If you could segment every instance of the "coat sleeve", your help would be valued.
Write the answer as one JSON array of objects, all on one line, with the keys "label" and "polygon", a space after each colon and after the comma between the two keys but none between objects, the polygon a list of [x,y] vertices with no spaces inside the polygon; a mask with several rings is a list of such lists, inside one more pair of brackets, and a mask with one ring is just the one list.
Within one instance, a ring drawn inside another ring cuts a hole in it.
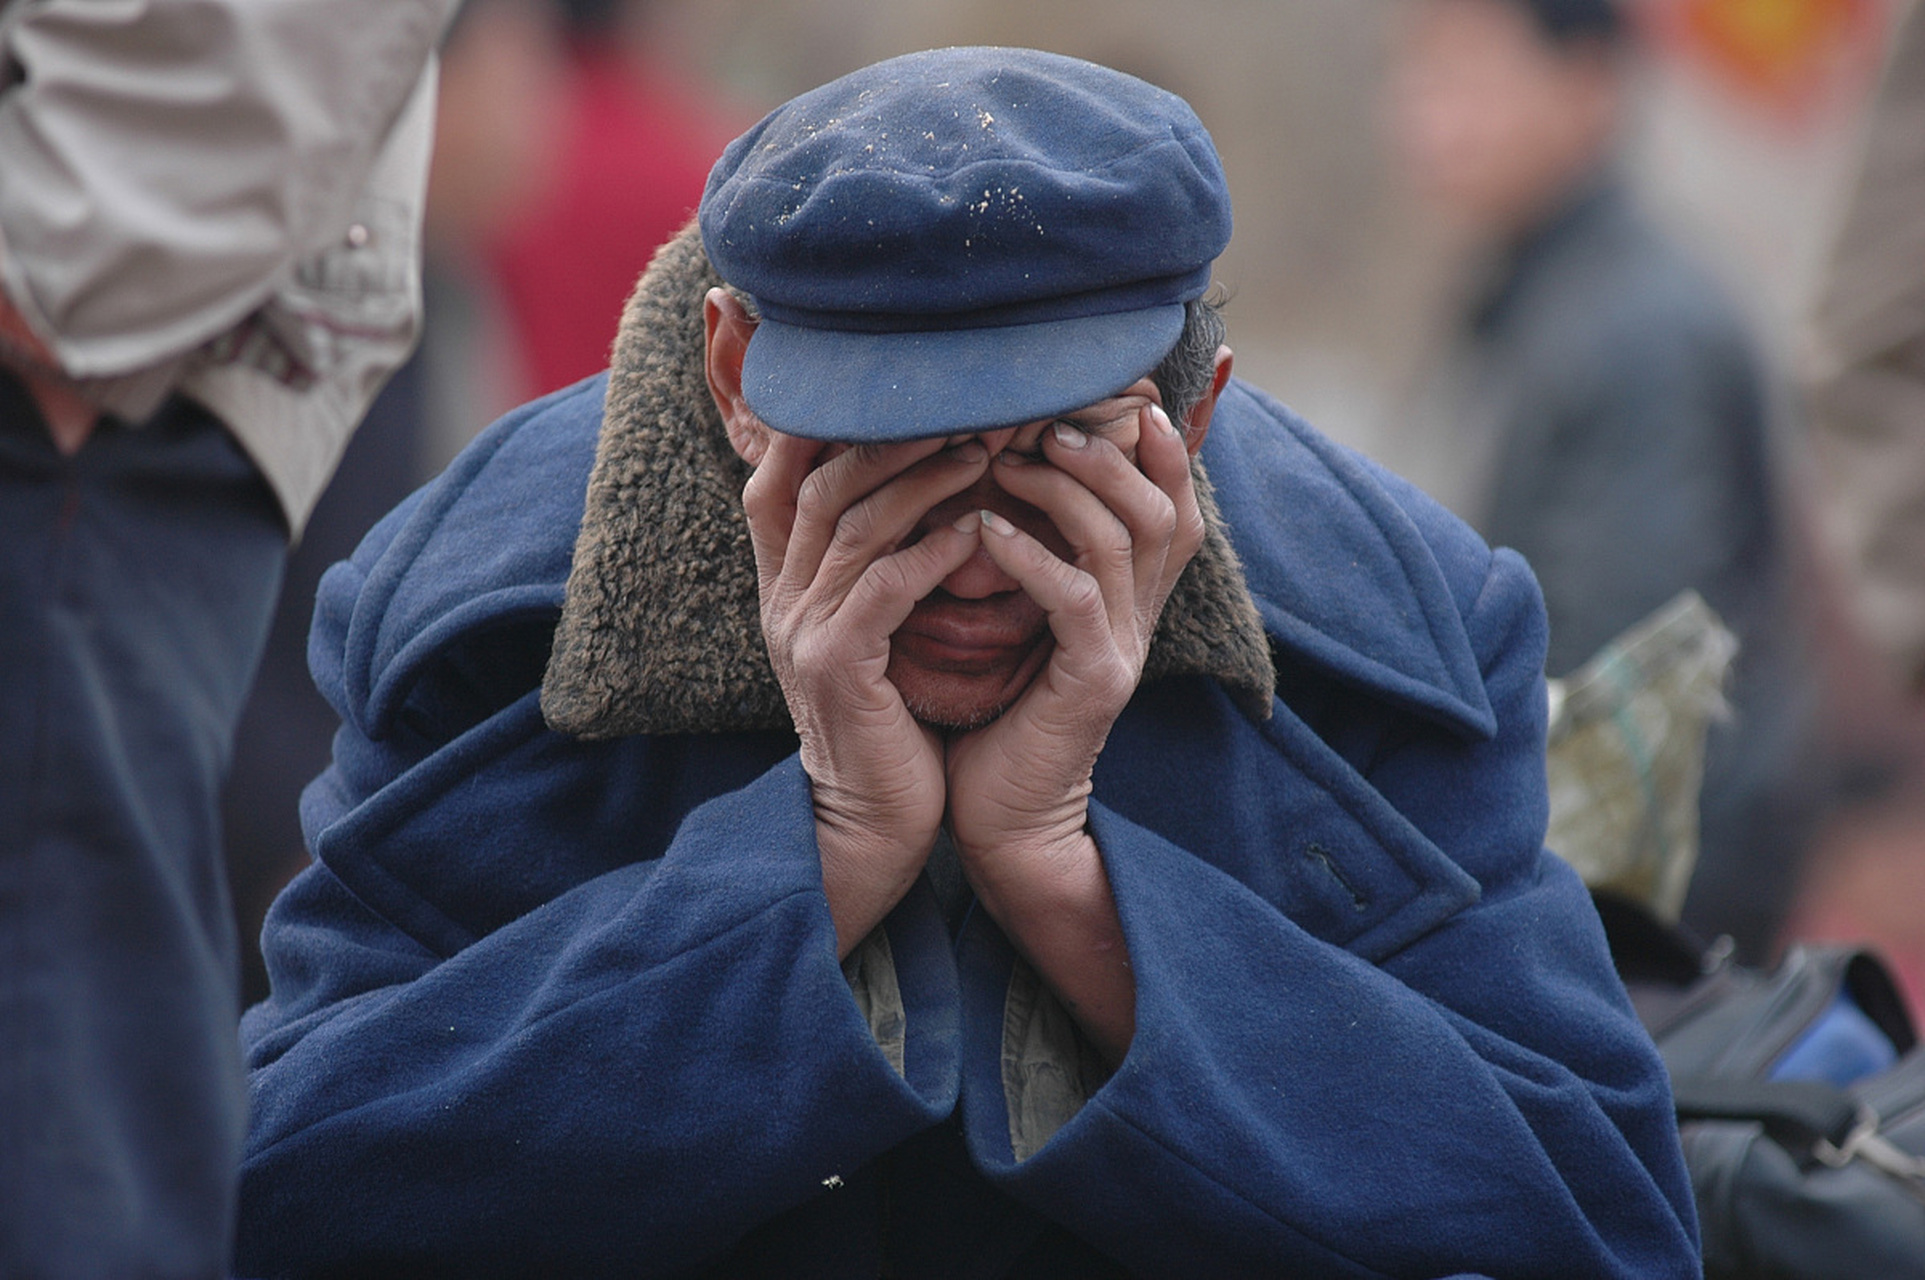
[{"label": "coat sleeve", "polygon": [[[1502,553],[1468,624],[1500,725],[1493,741],[1449,747],[1422,731],[1387,742],[1357,783],[1369,785],[1478,882],[1471,905],[1387,955],[1367,958],[1308,932],[1246,882],[1109,808],[1091,816],[1116,895],[1138,984],[1137,1035],[1119,1070],[1031,1157],[1017,1161],[987,1036],[966,1048],[963,1103],[976,1160],[1003,1188],[1149,1275],[1193,1275],[1198,1257],[1212,1258],[1211,1274],[1433,1277],[1458,1272],[1511,1276],[1685,1277],[1698,1274],[1694,1214],[1662,1067],[1613,974],[1595,915],[1575,874],[1541,850],[1543,718],[1539,606],[1522,561]],[[1365,855],[1346,856],[1342,839],[1310,829],[1272,833],[1275,858],[1301,846],[1317,849],[1362,899],[1372,889]],[[1331,787],[1293,768],[1264,787]],[[1227,805],[1244,784],[1226,778],[1217,793]]]},{"label": "coat sleeve", "polygon": [[[275,994],[243,1020],[253,1116],[242,1176],[237,1258],[241,1274],[524,1274],[530,1239],[556,1274],[671,1275],[724,1251],[754,1227],[824,1191],[954,1108],[955,978],[946,940],[894,932],[908,1034],[906,1078],[885,1058],[840,969],[817,857],[807,779],[792,756],[718,788],[699,767],[704,802],[660,818],[651,800],[684,793],[671,765],[687,757],[590,748],[544,730],[533,691],[494,711],[475,712],[449,675],[437,694],[417,696],[377,740],[352,713],[337,740],[334,765],[306,793],[303,818],[318,859],[277,901],[263,934]],[[342,682],[327,660],[355,619],[340,603],[366,590],[353,563],[332,571],[316,618],[316,670],[340,701]],[[489,684],[479,656],[444,660],[467,671],[469,694]],[[436,718],[472,726],[450,737],[425,731]],[[551,893],[547,877],[565,863],[573,886]]]}]

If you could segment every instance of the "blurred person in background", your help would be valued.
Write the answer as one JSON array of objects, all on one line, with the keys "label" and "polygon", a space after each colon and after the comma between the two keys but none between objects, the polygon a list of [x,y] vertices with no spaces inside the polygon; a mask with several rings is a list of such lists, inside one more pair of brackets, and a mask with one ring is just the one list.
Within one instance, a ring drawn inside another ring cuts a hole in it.
[{"label": "blurred person in background", "polygon": [[1810,381],[1812,423],[1826,480],[1831,530],[1845,556],[1860,629],[1888,662],[1893,681],[1915,696],[1925,694],[1925,11],[1914,3],[1899,26],[1864,140],[1862,160],[1841,222],[1814,320],[1815,364]]},{"label": "blurred person in background", "polygon": [[1884,668],[1869,682],[1890,714],[1884,760],[1891,781],[1899,783],[1828,848],[1801,905],[1800,932],[1807,935],[1872,940],[1895,964],[1917,1010],[1925,1010],[1925,912],[1921,912],[1921,803],[1925,795],[1925,552],[1925,6],[1902,7],[1880,86],[1869,113],[1860,154],[1814,314],[1807,394],[1827,527],[1843,568],[1842,582],[1861,636]]},{"label": "blurred person in background", "polygon": [[1771,387],[1747,327],[1703,266],[1653,226],[1626,188],[1615,163],[1631,74],[1628,18],[1614,0],[1412,0],[1403,10],[1389,105],[1393,138],[1420,194],[1484,249],[1485,271],[1456,335],[1442,421],[1419,428],[1433,454],[1450,461],[1438,490],[1491,541],[1523,551],[1542,583],[1551,622],[1548,671],[1564,675],[1685,587],[1702,594],[1741,641],[1730,696],[1735,716],[1713,728],[1701,800],[1701,851],[1684,912],[1685,925],[1706,937],[1731,936],[1742,959],[1763,961],[1778,944],[1823,795],[1813,745],[1814,699],[1793,592],[1790,545],[1771,439]]},{"label": "blurred person in background", "polygon": [[225,1274],[245,1105],[235,1034],[237,947],[221,865],[216,804],[242,699],[261,648],[284,557],[368,401],[414,342],[418,306],[417,241],[432,110],[432,52],[453,0],[127,0],[0,0],[0,1214],[0,1275],[210,1277]]},{"label": "blurred person in background", "polygon": [[[656,248],[682,228],[698,203],[711,166],[727,143],[749,120],[729,120],[696,77],[656,51],[653,33],[654,0],[552,0],[563,17],[567,38],[567,68],[561,82],[552,181],[489,248],[489,264],[498,281],[517,345],[525,360],[524,398],[558,389],[605,369],[624,301]],[[491,414],[474,419],[470,431],[493,418]]]},{"label": "blurred person in background", "polygon": [[439,471],[486,423],[537,392],[526,328],[514,314],[497,260],[499,247],[538,215],[564,171],[572,74],[566,17],[556,0],[465,0],[443,46],[435,138],[424,223],[424,319],[420,362],[425,400],[415,470],[421,480]]}]

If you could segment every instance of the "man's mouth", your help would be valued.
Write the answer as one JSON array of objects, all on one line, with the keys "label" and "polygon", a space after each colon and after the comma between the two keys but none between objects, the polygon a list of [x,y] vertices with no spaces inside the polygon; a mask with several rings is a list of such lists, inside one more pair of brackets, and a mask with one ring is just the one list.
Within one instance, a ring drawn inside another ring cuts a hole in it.
[{"label": "man's mouth", "polygon": [[939,589],[918,603],[892,640],[897,649],[922,665],[954,670],[993,666],[1027,650],[1035,643],[1042,617],[1041,610],[1020,590],[980,599],[961,599]]}]

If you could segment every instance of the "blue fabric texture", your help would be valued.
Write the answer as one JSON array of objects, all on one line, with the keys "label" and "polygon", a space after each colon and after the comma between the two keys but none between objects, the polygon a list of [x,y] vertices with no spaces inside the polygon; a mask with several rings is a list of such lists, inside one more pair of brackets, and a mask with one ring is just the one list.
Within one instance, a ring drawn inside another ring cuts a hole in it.
[{"label": "blue fabric texture", "polygon": [[306,793],[303,818],[315,859],[271,912],[263,941],[275,991],[242,1024],[255,1104],[242,1190],[239,1263],[252,1276],[387,1270],[404,1274],[1214,1276],[1696,1276],[1695,1220],[1663,1068],[1618,983],[1583,885],[1544,850],[1544,612],[1530,573],[1399,480],[1327,442],[1272,399],[1233,383],[1203,452],[1277,653],[1280,687],[1271,719],[1252,720],[1213,682],[1196,677],[1146,684],[1116,725],[1096,773],[1092,825],[1115,891],[1138,982],[1137,1034],[1119,1069],[1033,1157],[1014,1159],[999,1065],[1012,950],[982,911],[952,940],[924,886],[885,921],[906,1005],[906,1074],[889,1067],[842,979],[817,857],[808,785],[789,734],[718,733],[577,742],[545,729],[535,701],[595,444],[602,384],[593,380],[503,420],[324,579],[313,632],[313,667],[344,720],[333,765]]},{"label": "blue fabric texture", "polygon": [[729,146],[712,171],[698,214],[705,248],[723,278],[752,295],[764,320],[748,347],[743,386],[750,405],[769,424],[791,434],[834,440],[902,440],[1030,421],[1094,404],[1149,373],[1181,332],[1183,304],[1202,295],[1232,229],[1227,184],[1208,133],[1183,99],[1104,66],[1028,49],[954,48],[913,53],[870,66],[786,102]]},{"label": "blue fabric texture", "polygon": [[285,527],[267,483],[220,423],[198,406],[177,397],[137,429],[108,419],[73,457],[59,455],[22,385],[0,372],[0,744],[0,1276],[210,1277],[225,1268],[233,1223],[234,1177],[245,1126],[242,1067],[234,1042],[239,951],[228,903],[216,811],[236,721],[267,631],[286,547]]}]

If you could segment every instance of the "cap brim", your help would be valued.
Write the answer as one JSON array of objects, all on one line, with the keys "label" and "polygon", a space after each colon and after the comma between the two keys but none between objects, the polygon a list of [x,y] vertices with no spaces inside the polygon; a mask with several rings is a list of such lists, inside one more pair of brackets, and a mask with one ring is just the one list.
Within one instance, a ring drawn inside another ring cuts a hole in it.
[{"label": "cap brim", "polygon": [[744,359],[743,390],[749,406],[769,426],[788,435],[838,442],[882,443],[967,433],[1020,424],[1077,410],[1113,395],[1150,373],[1177,341],[1184,324],[1185,306],[1175,303],[1140,310],[1028,324],[956,330],[877,333],[811,328],[765,319],[757,326]]}]

